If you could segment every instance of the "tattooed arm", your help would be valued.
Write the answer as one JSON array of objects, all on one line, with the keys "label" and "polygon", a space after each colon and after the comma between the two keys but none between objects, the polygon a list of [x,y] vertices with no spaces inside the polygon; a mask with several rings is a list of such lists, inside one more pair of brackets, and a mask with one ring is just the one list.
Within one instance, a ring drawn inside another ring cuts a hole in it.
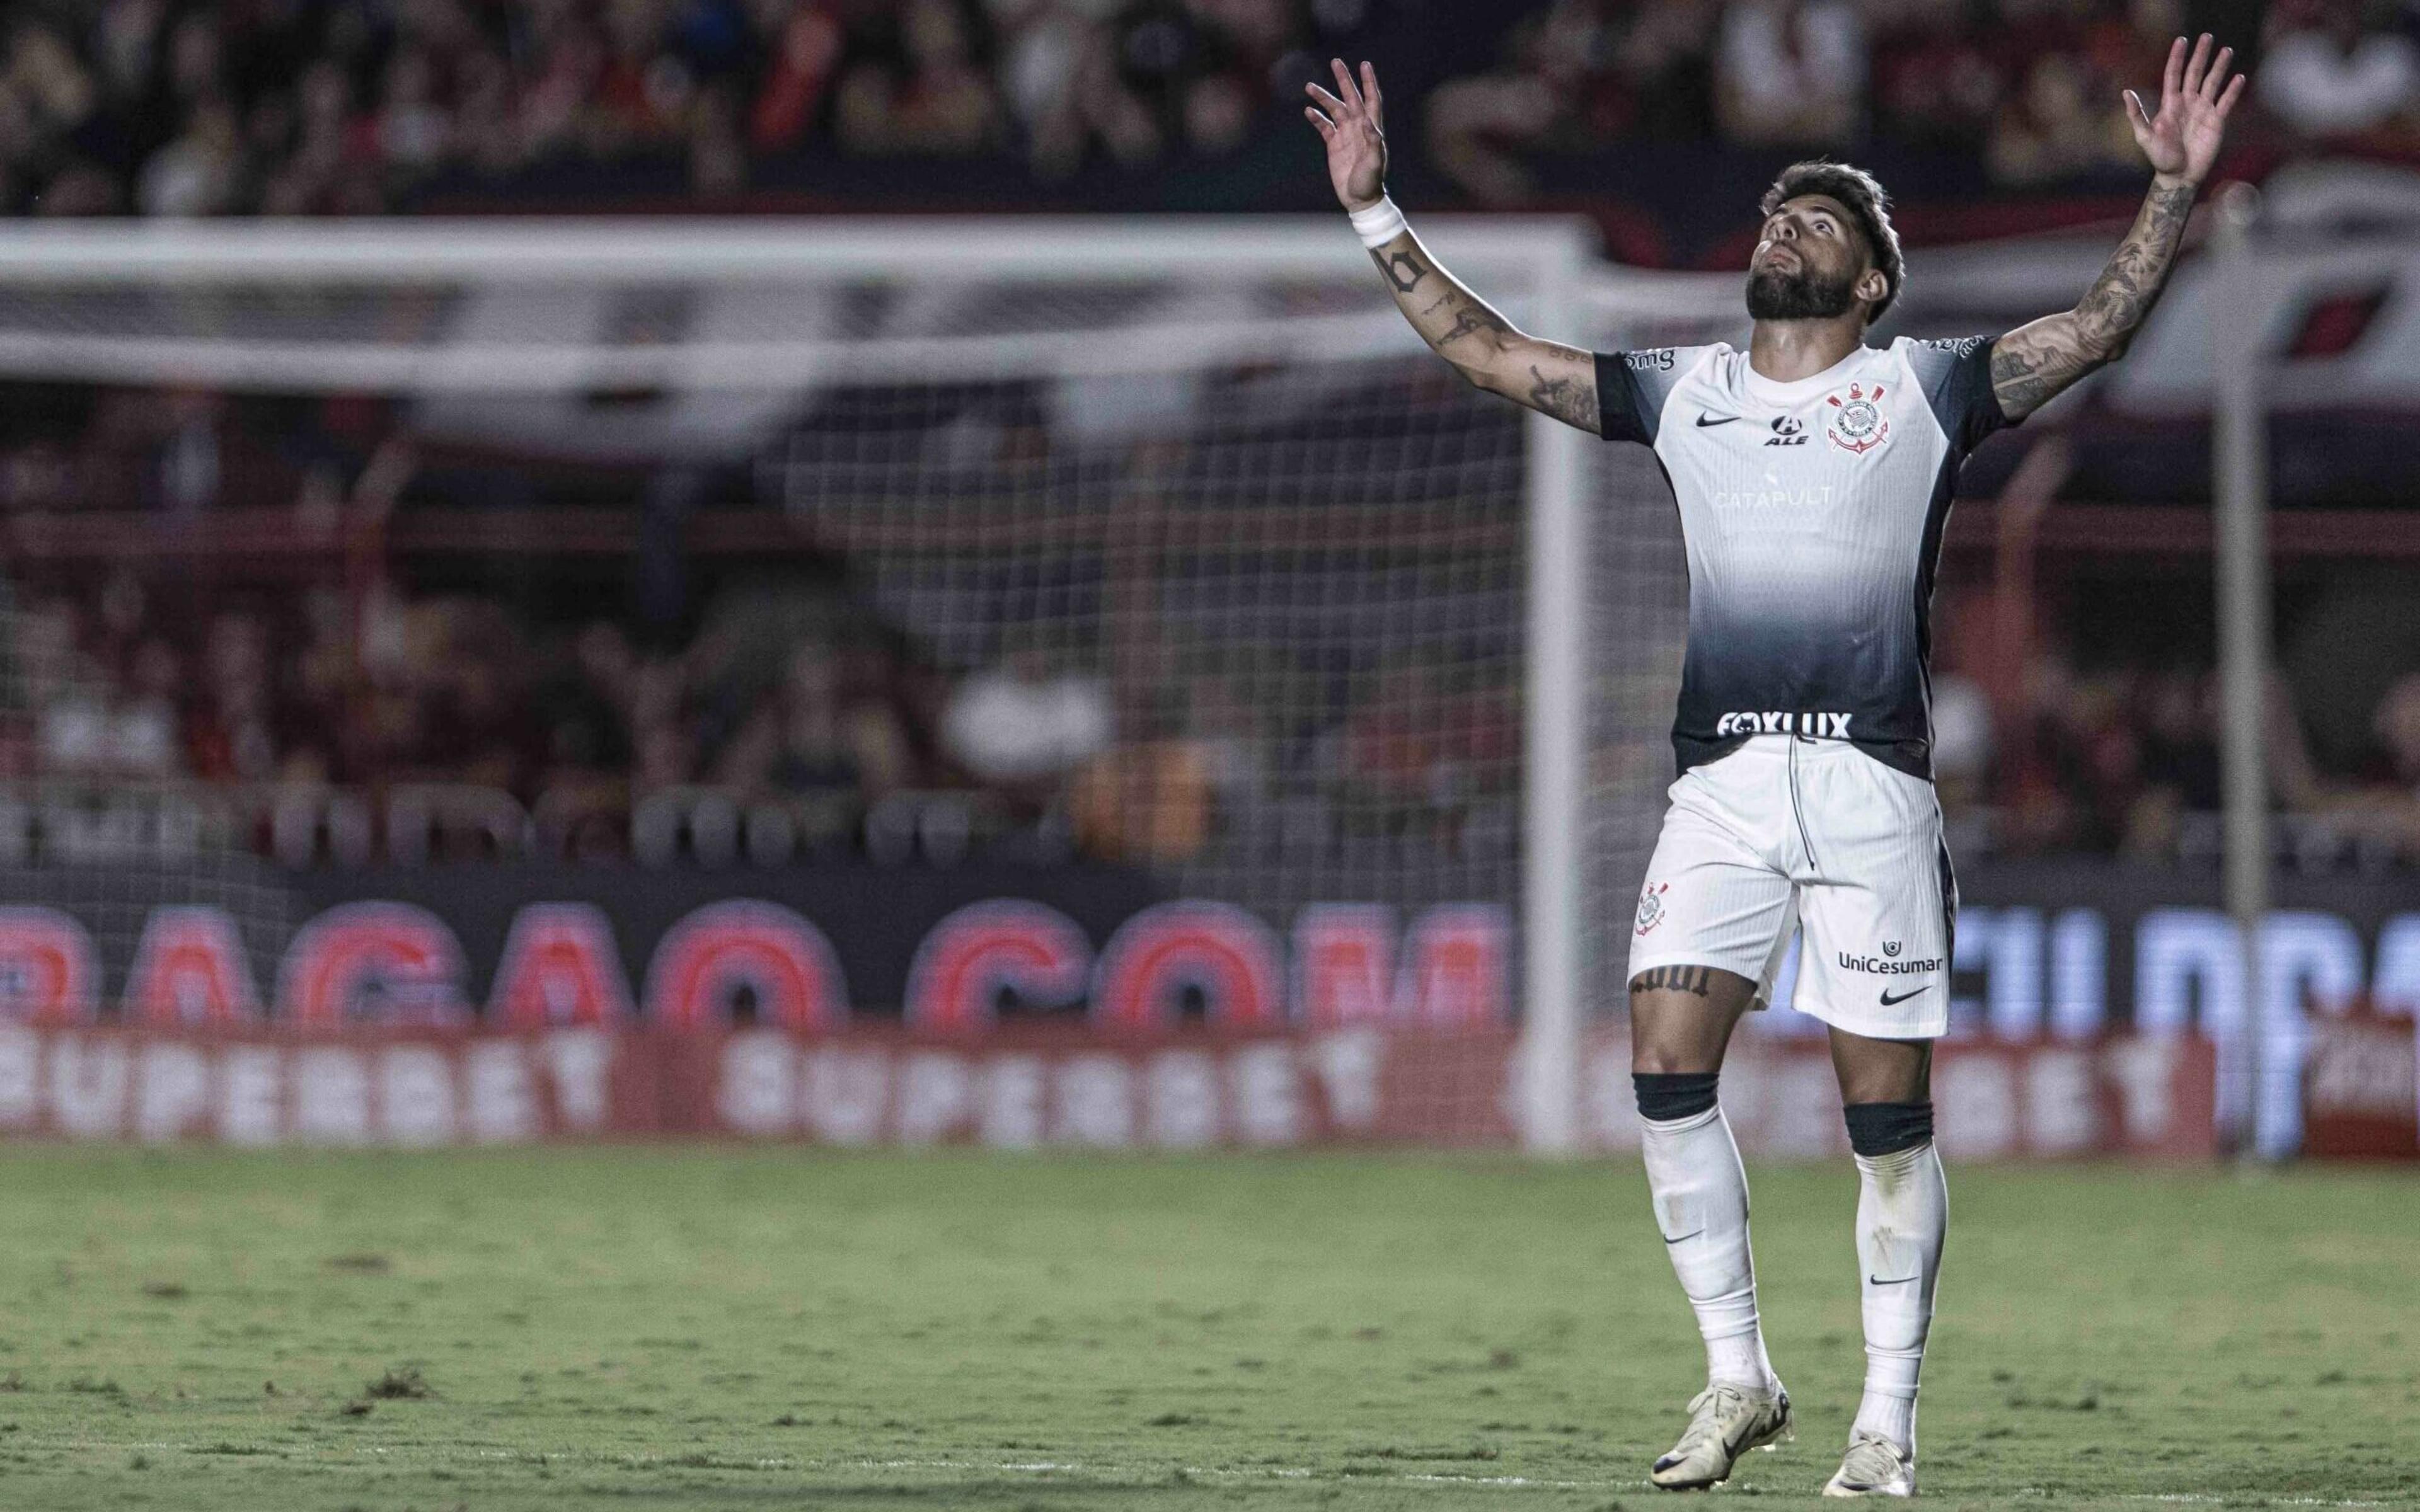
[{"label": "tattooed arm", "polygon": [[1436,263],[1408,230],[1373,254],[1401,309],[1421,338],[1473,385],[1505,396],[1593,434],[1602,428],[1593,354],[1523,334]]},{"label": "tattooed arm", "polygon": [[[1593,354],[1525,335],[1438,265],[1409,230],[1371,253],[1401,309],[1421,337],[1468,381],[1585,430],[1598,433],[1601,425]],[[1369,211],[1382,203],[1386,148],[1382,127],[1382,99],[1373,67],[1364,63],[1358,82],[1340,59],[1332,64],[1340,93],[1333,94],[1312,84],[1307,115],[1326,144],[1331,178],[1342,202],[1351,210]]]},{"label": "tattooed arm", "polygon": [[1991,372],[1999,403],[2011,422],[2023,419],[2088,373],[2120,358],[2165,285],[2196,194],[2194,184],[2155,182],[2130,233],[2075,309],[2036,320],[2001,337],[1993,347]]},{"label": "tattooed arm", "polygon": [[2000,338],[1992,348],[1992,378],[2000,406],[2010,421],[2022,420],[2088,373],[2120,358],[2166,285],[2199,187],[2214,162],[2226,118],[2243,87],[2243,75],[2227,81],[2231,49],[2222,48],[2211,58],[2211,37],[2204,33],[2188,56],[2185,39],[2176,39],[2166,63],[2160,112],[2152,116],[2133,91],[2127,91],[2128,120],[2155,170],[2154,183],[2133,226],[2095,283],[2073,310],[2037,320]]}]

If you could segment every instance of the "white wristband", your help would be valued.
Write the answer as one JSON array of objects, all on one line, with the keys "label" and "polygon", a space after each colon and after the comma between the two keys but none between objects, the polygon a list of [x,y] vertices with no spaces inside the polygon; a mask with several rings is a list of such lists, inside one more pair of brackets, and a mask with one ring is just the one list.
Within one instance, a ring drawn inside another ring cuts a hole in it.
[{"label": "white wristband", "polygon": [[1365,209],[1352,212],[1349,219],[1366,249],[1377,250],[1409,230],[1407,221],[1389,197],[1383,197],[1379,203]]}]

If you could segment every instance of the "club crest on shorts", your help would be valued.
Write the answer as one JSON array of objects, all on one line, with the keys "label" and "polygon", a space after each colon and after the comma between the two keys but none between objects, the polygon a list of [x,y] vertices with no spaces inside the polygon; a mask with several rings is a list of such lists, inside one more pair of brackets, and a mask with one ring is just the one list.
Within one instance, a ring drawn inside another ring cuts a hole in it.
[{"label": "club crest on shorts", "polygon": [[1668,891],[1669,884],[1650,884],[1643,891],[1637,914],[1637,933],[1640,937],[1649,934],[1667,916],[1662,895]]},{"label": "club crest on shorts", "polygon": [[1825,404],[1832,411],[1824,432],[1834,445],[1858,455],[1884,444],[1889,438],[1891,426],[1878,405],[1886,391],[1878,383],[1869,393],[1860,384],[1852,383],[1845,392],[1826,395]]}]

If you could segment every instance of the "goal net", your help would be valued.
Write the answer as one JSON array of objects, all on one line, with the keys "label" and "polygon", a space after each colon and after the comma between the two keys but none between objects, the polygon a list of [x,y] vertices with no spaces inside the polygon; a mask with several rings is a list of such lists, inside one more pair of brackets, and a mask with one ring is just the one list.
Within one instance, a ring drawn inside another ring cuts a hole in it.
[{"label": "goal net", "polygon": [[[300,448],[333,403],[377,405],[422,469],[402,497],[360,501],[378,457],[246,469],[230,437],[181,457],[174,437],[150,450],[129,506],[169,514],[169,531],[349,530],[371,508],[386,540],[455,529],[471,542],[531,500],[558,503],[582,468],[641,470],[650,481],[596,513],[641,517],[630,550],[663,551],[704,534],[838,563],[851,609],[909,641],[931,686],[933,760],[973,774],[1008,817],[920,841],[947,858],[991,842],[1018,856],[1085,857],[1148,874],[1161,896],[1239,907],[1295,949],[1325,921],[1382,917],[1389,938],[1435,922],[1501,922],[1506,1010],[1526,1033],[1518,1120],[1533,1146],[1569,1145],[1582,1095],[1573,1062],[1587,1021],[1618,1011],[1626,924],[1671,764],[1666,736],[1686,615],[1679,529],[1652,455],[1586,438],[1466,388],[1410,334],[1341,224],[1016,222],[875,224],[246,224],[184,229],[17,227],[0,238],[0,382],[149,396],[163,412],[235,405],[271,450]],[[1563,223],[1449,221],[1421,229],[1442,261],[1530,331],[1601,349],[1733,338],[1742,323],[1734,280],[1616,274]],[[98,915],[102,933],[137,931],[147,904],[208,892],[252,932],[264,995],[298,908],[277,862],[283,798],[265,774],[241,789],[169,784],[195,819],[173,844],[128,841],[101,872],[44,850],[1,879],[15,904],[97,889],[132,901]],[[46,758],[37,725],[64,694],[33,667],[34,617],[108,587],[85,500],[13,568],[8,709],[31,752],[9,801],[109,807],[141,785]],[[339,804],[309,822],[311,859],[344,851]],[[103,938],[99,954],[121,979],[139,941]],[[566,538],[523,543],[524,555],[610,550]],[[1388,1012],[1419,1011],[1418,985],[1388,985]],[[674,777],[710,788],[711,750]],[[1007,689],[989,719],[969,689]]]}]

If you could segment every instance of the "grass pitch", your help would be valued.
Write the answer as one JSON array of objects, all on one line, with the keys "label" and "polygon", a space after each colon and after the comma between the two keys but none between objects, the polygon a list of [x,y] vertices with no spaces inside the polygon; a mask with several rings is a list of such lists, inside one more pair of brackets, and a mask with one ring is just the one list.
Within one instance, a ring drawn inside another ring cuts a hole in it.
[{"label": "grass pitch", "polygon": [[[14,1149],[0,1150],[0,1504],[12,1509],[754,1507],[1603,1509],[1656,1505],[1644,1466],[1677,1432],[1702,1360],[1633,1167],[1365,1157],[1075,1160],[632,1149],[469,1155],[283,1157]],[[2149,1508],[2160,1503],[2420,1506],[2420,1180],[2402,1173],[2302,1170],[2271,1178],[2072,1168],[1952,1171],[1953,1224],[1923,1412],[1923,1488],[1937,1504]],[[1854,1178],[1842,1167],[1754,1170],[1759,1262],[1775,1356],[1803,1412],[1798,1443],[1751,1459],[1723,1495],[1806,1499],[1836,1464],[1861,1372],[1851,1222]]]}]

